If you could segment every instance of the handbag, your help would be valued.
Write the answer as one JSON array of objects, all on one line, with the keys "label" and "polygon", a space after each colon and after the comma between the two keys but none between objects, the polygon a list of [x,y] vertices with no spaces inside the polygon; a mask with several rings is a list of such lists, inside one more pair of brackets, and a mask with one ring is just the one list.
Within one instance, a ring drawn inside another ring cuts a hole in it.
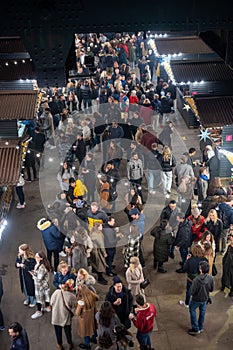
[{"label": "handbag", "polygon": [[141,289],[145,289],[150,283],[149,279],[147,278],[145,278],[143,282],[140,283],[140,287]]},{"label": "handbag", "polygon": [[63,301],[65,307],[69,312],[71,319],[74,315],[74,313],[72,311],[67,305],[64,298],[64,296],[62,290],[61,293]]},{"label": "handbag", "polygon": [[216,276],[218,272],[216,267],[215,263],[213,263],[212,270],[212,276]]}]

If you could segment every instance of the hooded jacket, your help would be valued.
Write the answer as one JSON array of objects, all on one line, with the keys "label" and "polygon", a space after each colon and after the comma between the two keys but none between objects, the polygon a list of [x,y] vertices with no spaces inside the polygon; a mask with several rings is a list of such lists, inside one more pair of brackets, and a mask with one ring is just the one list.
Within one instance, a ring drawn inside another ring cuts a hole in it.
[{"label": "hooded jacket", "polygon": [[[229,229],[231,223],[232,225],[233,223],[233,208],[228,204],[224,202],[220,203],[219,203],[218,207],[220,212],[224,212],[226,220],[223,220],[223,228],[225,229]],[[221,213],[220,216],[221,218]]]},{"label": "hooded jacket", "polygon": [[48,220],[44,219],[40,219],[37,224],[37,228],[41,231],[43,240],[46,248],[48,250],[59,250],[61,247],[61,236],[60,232],[57,227]]},{"label": "hooded jacket", "polygon": [[194,279],[192,283],[191,290],[191,292],[192,300],[196,302],[205,302],[207,301],[209,297],[209,293],[213,291],[214,289],[214,282],[213,277],[208,274],[201,274],[194,278]]}]

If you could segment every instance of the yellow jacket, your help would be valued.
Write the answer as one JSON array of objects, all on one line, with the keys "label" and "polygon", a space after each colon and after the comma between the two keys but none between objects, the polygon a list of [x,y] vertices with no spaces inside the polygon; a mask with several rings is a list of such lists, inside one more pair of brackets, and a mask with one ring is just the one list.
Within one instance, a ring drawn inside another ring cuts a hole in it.
[{"label": "yellow jacket", "polygon": [[87,188],[83,183],[82,181],[78,179],[77,181],[76,179],[76,183],[73,193],[75,197],[84,196],[86,192],[87,193],[88,192]]}]

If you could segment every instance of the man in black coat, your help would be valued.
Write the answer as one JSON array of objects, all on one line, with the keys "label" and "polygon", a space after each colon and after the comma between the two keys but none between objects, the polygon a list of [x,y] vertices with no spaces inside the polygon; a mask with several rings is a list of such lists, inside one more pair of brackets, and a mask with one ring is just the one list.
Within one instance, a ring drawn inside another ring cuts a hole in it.
[{"label": "man in black coat", "polygon": [[8,332],[12,340],[10,350],[29,350],[29,343],[28,336],[26,330],[17,322],[13,322],[8,328]]},{"label": "man in black coat", "polygon": [[188,220],[183,213],[178,213],[177,216],[177,220],[179,223],[175,240],[173,243],[174,248],[175,246],[179,247],[180,255],[182,260],[181,263],[182,267],[176,270],[176,272],[181,273],[183,272],[183,268],[182,268],[186,260],[188,253],[188,249],[191,245],[192,241],[192,229],[191,231],[192,224],[191,220]]},{"label": "man in black coat", "polygon": [[43,168],[44,164],[43,151],[44,153],[44,147],[46,140],[44,133],[40,132],[40,128],[37,126],[34,131],[33,141],[34,147],[35,152],[37,152],[36,157],[36,161],[39,166],[39,167]]},{"label": "man in black coat", "polygon": [[130,290],[126,288],[123,284],[122,280],[117,276],[116,276],[114,277],[113,278],[113,284],[109,289],[109,290],[106,295],[105,300],[111,302],[112,305],[121,323],[128,329],[130,328],[131,324],[129,317],[130,312],[132,312],[133,306],[133,297]]},{"label": "man in black coat", "polygon": [[76,141],[73,143],[72,148],[72,152],[77,158],[79,162],[79,165],[81,165],[86,155],[86,147],[85,143],[83,139],[83,134],[80,132],[78,132]]}]

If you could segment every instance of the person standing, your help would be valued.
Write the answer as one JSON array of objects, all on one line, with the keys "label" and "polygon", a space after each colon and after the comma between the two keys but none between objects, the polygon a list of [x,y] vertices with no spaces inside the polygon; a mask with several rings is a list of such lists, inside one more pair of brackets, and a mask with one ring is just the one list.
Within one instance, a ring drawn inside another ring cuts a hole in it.
[{"label": "person standing", "polygon": [[124,286],[122,281],[119,276],[115,276],[114,278],[113,276],[113,283],[111,287],[109,289],[106,295],[105,300],[110,302],[112,305],[121,323],[128,329],[130,328],[131,324],[130,320],[129,319],[129,315],[132,310],[133,304],[133,297],[130,290]]},{"label": "person standing", "polygon": [[154,322],[154,320],[156,316],[156,309],[154,305],[150,303],[146,303],[143,296],[139,294],[139,295],[136,296],[136,303],[138,307],[137,311],[136,316],[132,314],[129,316],[137,330],[137,332],[136,337],[140,345],[140,347],[147,346],[147,349],[151,349],[152,350],[151,345],[151,341],[150,337],[153,330]]},{"label": "person standing", "polygon": [[139,294],[143,295],[144,299],[146,299],[144,289],[141,289],[140,285],[144,280],[144,276],[143,271],[138,258],[136,257],[131,257],[130,260],[130,265],[126,271],[125,274],[126,280],[128,285],[128,289],[130,290],[133,297],[133,306],[137,307],[136,306],[136,296]]},{"label": "person standing", "polygon": [[140,160],[137,152],[133,152],[131,156],[131,158],[127,164],[127,177],[131,184],[136,186],[137,189],[139,194],[141,197],[142,199],[142,193],[141,188],[143,173],[143,164],[141,158]]},{"label": "person standing", "polygon": [[51,322],[54,326],[57,342],[57,348],[60,350],[64,350],[62,343],[62,329],[64,329],[69,349],[73,349],[74,348],[72,340],[72,331],[71,327],[72,323],[72,319],[76,304],[76,298],[73,292],[74,281],[72,279],[66,281],[66,283],[61,286],[61,289],[56,289],[51,297],[50,305],[52,306],[52,317]]},{"label": "person standing", "polygon": [[33,307],[36,305],[35,290],[34,282],[31,275],[29,271],[33,271],[36,263],[34,256],[34,254],[28,245],[29,244],[21,244],[18,249],[18,255],[16,259],[15,266],[19,269],[19,273],[21,289],[22,293],[24,293],[25,297],[24,305],[29,305],[29,307]]},{"label": "person standing", "polygon": [[20,323],[16,322],[13,322],[8,328],[8,332],[11,338],[11,345],[10,350],[28,350],[30,349],[28,337],[26,330],[22,327]]},{"label": "person standing", "polygon": [[[188,330],[188,334],[192,335],[196,335],[203,332],[204,321],[205,317],[206,309],[206,305],[209,298],[209,293],[214,290],[214,280],[212,276],[208,274],[209,272],[209,263],[205,261],[201,261],[199,265],[199,270],[200,274],[196,277],[194,279],[190,290],[191,294],[191,299],[189,304],[189,308],[191,324],[192,328]],[[197,321],[196,311],[199,307],[199,317]]]},{"label": "person standing", "polygon": [[43,309],[43,311],[48,312],[52,311],[51,310],[50,303],[50,298],[49,277],[49,273],[51,269],[50,264],[44,252],[40,251],[35,254],[35,256],[36,264],[34,270],[30,272],[34,281],[35,285],[35,290],[37,310],[31,317],[32,319],[36,319],[42,316],[44,316],[43,315],[42,308],[43,302],[45,302],[45,306]]},{"label": "person standing", "polygon": [[22,174],[20,174],[18,182],[16,186],[16,193],[18,197],[19,201],[16,206],[17,209],[21,209],[25,208],[26,202],[25,204],[25,199],[23,187],[25,183],[25,182],[24,178]]},{"label": "person standing", "polygon": [[131,224],[134,226],[137,226],[140,233],[139,246],[139,257],[140,263],[143,269],[145,266],[145,261],[143,256],[142,247],[142,243],[144,235],[145,225],[145,217],[144,213],[140,212],[137,208],[133,208],[133,209],[129,211],[129,214],[133,220],[132,220]]},{"label": "person standing", "polygon": [[118,239],[115,224],[115,218],[111,216],[109,216],[106,223],[103,225],[104,243],[107,256],[106,258],[106,262],[107,266],[106,267],[106,271],[107,275],[112,277],[116,275],[117,274],[112,271],[112,266],[113,262],[116,252],[116,248]]},{"label": "person standing", "polygon": [[2,277],[0,274],[0,331],[1,331],[5,330],[4,321],[3,314],[1,310],[1,302],[3,294],[3,286],[2,281]]},{"label": "person standing", "polygon": [[222,263],[223,267],[223,272],[221,282],[222,282],[222,286],[221,290],[223,291],[226,288],[230,289],[229,290],[229,296],[232,297],[233,295],[233,263],[232,265],[233,259],[233,235],[231,232],[228,236],[230,240],[230,243],[227,248],[226,252],[223,257]]}]

